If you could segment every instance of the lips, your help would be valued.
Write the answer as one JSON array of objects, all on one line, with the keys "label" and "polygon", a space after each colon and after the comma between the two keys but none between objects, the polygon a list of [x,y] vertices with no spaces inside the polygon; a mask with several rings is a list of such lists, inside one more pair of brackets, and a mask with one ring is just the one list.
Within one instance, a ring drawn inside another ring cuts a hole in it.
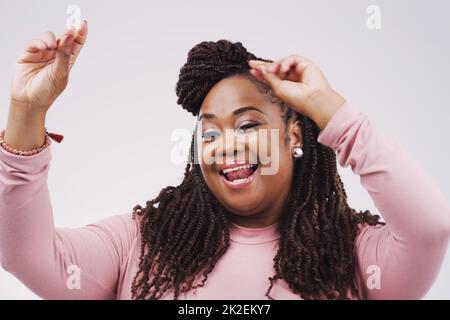
[{"label": "lips", "polygon": [[244,179],[250,176],[256,170],[257,166],[258,165],[245,164],[247,165],[242,165],[236,166],[229,168],[224,169],[220,172],[224,175],[224,177],[231,181],[239,180],[240,179]]}]

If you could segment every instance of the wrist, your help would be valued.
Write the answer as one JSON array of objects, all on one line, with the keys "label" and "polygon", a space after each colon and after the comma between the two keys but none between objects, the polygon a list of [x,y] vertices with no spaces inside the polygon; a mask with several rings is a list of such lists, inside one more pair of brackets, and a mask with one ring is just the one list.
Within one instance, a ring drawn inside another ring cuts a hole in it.
[{"label": "wrist", "polygon": [[15,99],[16,98],[11,98],[10,103],[10,111],[17,115],[21,115],[25,117],[29,116],[32,117],[38,117],[42,119],[44,119],[46,115],[46,113],[49,108],[50,107],[41,106],[37,106],[34,104],[30,102],[23,101]]},{"label": "wrist", "polygon": [[316,124],[322,131],[333,116],[342,106],[346,101],[342,96],[331,88],[327,88],[325,89],[319,89],[311,96],[310,117]]},{"label": "wrist", "polygon": [[38,148],[44,144],[45,140],[45,118],[46,114],[40,109],[33,108],[24,104],[19,104],[16,102],[11,102],[7,123],[4,135],[4,142],[13,148],[23,150],[29,150]]}]

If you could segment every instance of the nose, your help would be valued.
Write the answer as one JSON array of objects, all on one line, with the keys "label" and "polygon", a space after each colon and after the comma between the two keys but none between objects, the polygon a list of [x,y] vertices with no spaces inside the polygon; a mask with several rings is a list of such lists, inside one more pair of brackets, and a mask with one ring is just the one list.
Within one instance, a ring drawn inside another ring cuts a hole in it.
[{"label": "nose", "polygon": [[239,138],[235,130],[226,130],[226,132],[218,142],[215,152],[216,158],[216,163],[222,164],[227,163],[246,162],[245,154],[246,156],[246,143],[244,139]]}]

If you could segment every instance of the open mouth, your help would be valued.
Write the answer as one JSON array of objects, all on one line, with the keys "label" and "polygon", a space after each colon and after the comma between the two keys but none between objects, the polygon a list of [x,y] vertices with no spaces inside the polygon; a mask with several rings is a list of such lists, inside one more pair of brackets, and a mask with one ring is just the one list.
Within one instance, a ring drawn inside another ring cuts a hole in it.
[{"label": "open mouth", "polygon": [[250,184],[253,180],[256,172],[258,168],[258,164],[245,164],[241,165],[228,168],[219,171],[220,176],[222,177],[225,184],[235,189],[239,189],[245,187]]}]

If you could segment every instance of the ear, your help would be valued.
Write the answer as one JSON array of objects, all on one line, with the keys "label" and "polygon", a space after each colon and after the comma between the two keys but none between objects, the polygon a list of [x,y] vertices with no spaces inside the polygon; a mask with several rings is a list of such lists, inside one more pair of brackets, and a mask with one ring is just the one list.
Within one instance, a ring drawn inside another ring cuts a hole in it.
[{"label": "ear", "polygon": [[301,130],[301,123],[299,120],[295,120],[290,122],[288,131],[290,143],[290,148],[297,146],[303,147],[303,140]]}]

